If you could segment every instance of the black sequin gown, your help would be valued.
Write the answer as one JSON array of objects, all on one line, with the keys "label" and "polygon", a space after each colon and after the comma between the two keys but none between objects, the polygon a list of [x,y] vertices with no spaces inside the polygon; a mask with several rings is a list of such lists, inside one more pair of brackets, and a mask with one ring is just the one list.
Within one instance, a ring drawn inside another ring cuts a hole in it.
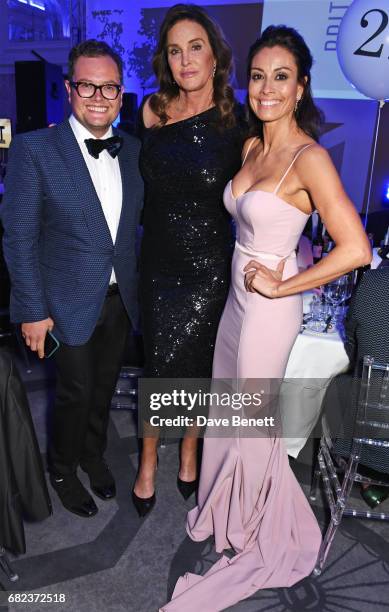
[{"label": "black sequin gown", "polygon": [[223,205],[222,196],[226,183],[240,168],[242,147],[246,134],[245,125],[238,110],[237,126],[221,130],[217,124],[218,110],[213,108],[192,117],[160,128],[143,129],[143,145],[140,162],[146,188],[146,198],[143,222],[144,230],[141,253],[141,307],[145,357],[145,377],[210,377],[217,326],[226,300],[230,276],[230,266],[233,242],[231,220]]}]

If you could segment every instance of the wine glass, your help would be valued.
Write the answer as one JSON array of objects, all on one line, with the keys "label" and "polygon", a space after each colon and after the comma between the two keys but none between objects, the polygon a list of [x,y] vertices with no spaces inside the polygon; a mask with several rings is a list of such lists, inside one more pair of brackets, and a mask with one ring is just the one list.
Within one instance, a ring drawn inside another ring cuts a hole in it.
[{"label": "wine glass", "polygon": [[329,314],[329,304],[323,301],[321,296],[314,294],[311,301],[310,306],[310,310],[309,317],[307,321],[306,326],[309,330],[316,332],[323,332],[326,327]]},{"label": "wine glass", "polygon": [[323,286],[323,291],[326,301],[332,306],[332,315],[335,324],[341,322],[342,318],[342,313],[340,307],[342,303],[350,298],[353,290],[353,276],[351,272],[329,282]]}]

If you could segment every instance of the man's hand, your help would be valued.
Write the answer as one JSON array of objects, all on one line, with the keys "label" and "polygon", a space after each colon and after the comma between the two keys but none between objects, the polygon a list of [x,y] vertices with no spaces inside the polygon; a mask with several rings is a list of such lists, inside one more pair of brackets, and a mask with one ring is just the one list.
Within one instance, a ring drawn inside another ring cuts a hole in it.
[{"label": "man's hand", "polygon": [[41,321],[26,323],[22,323],[21,328],[21,332],[27,346],[29,346],[32,351],[37,351],[39,358],[44,358],[44,344],[47,331],[51,331],[54,326],[54,322],[50,317]]}]

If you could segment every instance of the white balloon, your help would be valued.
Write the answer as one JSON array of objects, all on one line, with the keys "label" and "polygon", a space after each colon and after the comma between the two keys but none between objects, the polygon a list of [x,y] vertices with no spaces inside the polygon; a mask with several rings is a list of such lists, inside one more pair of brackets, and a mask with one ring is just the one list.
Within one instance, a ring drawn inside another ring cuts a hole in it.
[{"label": "white balloon", "polygon": [[340,65],[345,76],[355,88],[368,97],[378,100],[384,100],[389,99],[389,0],[355,0],[346,12],[340,27],[337,44],[337,52]]}]

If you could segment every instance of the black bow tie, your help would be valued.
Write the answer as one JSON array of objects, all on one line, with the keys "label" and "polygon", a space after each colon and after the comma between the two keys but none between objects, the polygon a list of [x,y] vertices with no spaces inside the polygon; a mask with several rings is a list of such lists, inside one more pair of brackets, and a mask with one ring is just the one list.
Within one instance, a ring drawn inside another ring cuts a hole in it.
[{"label": "black bow tie", "polygon": [[123,140],[121,136],[116,135],[106,139],[85,139],[85,143],[87,147],[89,154],[98,159],[101,152],[106,149],[110,155],[114,158],[118,155],[123,143]]}]

